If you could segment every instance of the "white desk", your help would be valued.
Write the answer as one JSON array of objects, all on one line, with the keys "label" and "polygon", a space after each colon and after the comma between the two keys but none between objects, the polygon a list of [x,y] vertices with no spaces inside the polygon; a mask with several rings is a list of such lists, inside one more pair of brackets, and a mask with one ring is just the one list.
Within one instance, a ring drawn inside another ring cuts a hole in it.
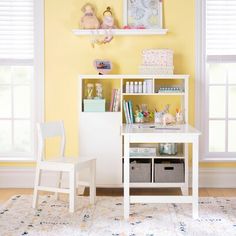
[{"label": "white desk", "polygon": [[[146,125],[131,124],[127,125],[122,125],[121,133],[124,137],[124,218],[129,220],[130,203],[192,203],[193,214],[193,218],[198,218],[198,181],[199,159],[199,138],[200,132],[189,125],[180,125],[169,128],[163,128],[160,126],[150,125]],[[130,183],[129,179],[130,175],[129,170],[129,164],[130,160],[129,151],[130,143],[191,143],[192,145],[192,196],[140,196],[130,195]]]}]

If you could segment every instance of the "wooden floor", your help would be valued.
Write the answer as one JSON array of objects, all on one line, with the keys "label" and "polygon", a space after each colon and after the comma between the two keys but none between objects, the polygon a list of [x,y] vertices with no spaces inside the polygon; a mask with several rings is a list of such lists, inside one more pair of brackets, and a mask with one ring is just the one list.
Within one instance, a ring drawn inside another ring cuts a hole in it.
[{"label": "wooden floor", "polygon": [[[226,188],[222,189],[216,188],[201,188],[199,192],[201,197],[211,197],[209,196],[218,197],[236,197],[236,189],[230,189]],[[140,195],[146,195],[144,194],[153,195],[176,195],[181,194],[179,189],[173,189],[175,188],[171,189],[131,189],[131,194]],[[1,204],[6,201],[12,196],[17,195],[28,194],[32,194],[32,189],[0,189],[0,204]],[[100,196],[122,196],[123,194],[123,190],[121,189],[110,189],[98,188],[97,191],[97,195]],[[84,195],[88,196],[88,189],[85,189]]]}]

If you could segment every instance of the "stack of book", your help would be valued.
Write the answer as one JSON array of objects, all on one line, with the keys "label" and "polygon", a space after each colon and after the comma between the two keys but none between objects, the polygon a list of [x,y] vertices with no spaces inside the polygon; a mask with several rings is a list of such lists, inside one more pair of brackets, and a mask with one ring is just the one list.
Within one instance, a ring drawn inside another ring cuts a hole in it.
[{"label": "stack of book", "polygon": [[120,109],[120,105],[121,93],[120,89],[113,89],[112,91],[112,95],[111,100],[110,107],[109,111],[112,112],[118,112]]},{"label": "stack of book", "polygon": [[124,111],[126,122],[127,124],[131,124],[134,123],[133,107],[132,101],[125,101],[124,99],[123,105]]}]

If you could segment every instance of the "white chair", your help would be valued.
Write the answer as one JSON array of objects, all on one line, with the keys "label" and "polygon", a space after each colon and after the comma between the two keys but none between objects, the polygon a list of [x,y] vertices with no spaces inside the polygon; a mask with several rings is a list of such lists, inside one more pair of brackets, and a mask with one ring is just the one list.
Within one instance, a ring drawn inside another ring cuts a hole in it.
[{"label": "white chair", "polygon": [[[65,135],[64,126],[62,121],[58,122],[53,122],[43,123],[37,124],[38,134],[38,152],[35,181],[33,197],[33,208],[37,208],[38,198],[38,191],[48,191],[56,193],[56,197],[58,200],[58,193],[69,193],[69,211],[74,213],[75,209],[76,183],[76,173],[80,170],[86,168],[90,168],[90,179],[89,183],[90,189],[90,203],[94,205],[96,193],[95,179],[96,173],[96,159],[92,158],[91,159],[73,158],[66,158],[64,154],[65,150]],[[44,160],[44,155],[45,139],[50,137],[60,137],[61,139],[60,156],[49,160]],[[49,187],[41,185],[41,174],[42,170],[59,172],[57,187]],[[69,172],[69,188],[61,188],[62,172]]]}]

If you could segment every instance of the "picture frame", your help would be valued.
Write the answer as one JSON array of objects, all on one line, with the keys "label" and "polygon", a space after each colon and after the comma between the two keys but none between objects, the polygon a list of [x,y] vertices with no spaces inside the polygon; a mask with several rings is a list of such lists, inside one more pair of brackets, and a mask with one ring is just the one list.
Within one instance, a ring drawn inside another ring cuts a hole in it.
[{"label": "picture frame", "polygon": [[99,73],[100,74],[107,74],[111,72],[112,68],[112,62],[109,60],[105,60],[98,59],[94,60],[93,64],[95,68]]},{"label": "picture frame", "polygon": [[163,27],[163,13],[162,0],[123,0],[123,22],[124,26],[128,26],[129,28],[152,29],[162,29]]}]

